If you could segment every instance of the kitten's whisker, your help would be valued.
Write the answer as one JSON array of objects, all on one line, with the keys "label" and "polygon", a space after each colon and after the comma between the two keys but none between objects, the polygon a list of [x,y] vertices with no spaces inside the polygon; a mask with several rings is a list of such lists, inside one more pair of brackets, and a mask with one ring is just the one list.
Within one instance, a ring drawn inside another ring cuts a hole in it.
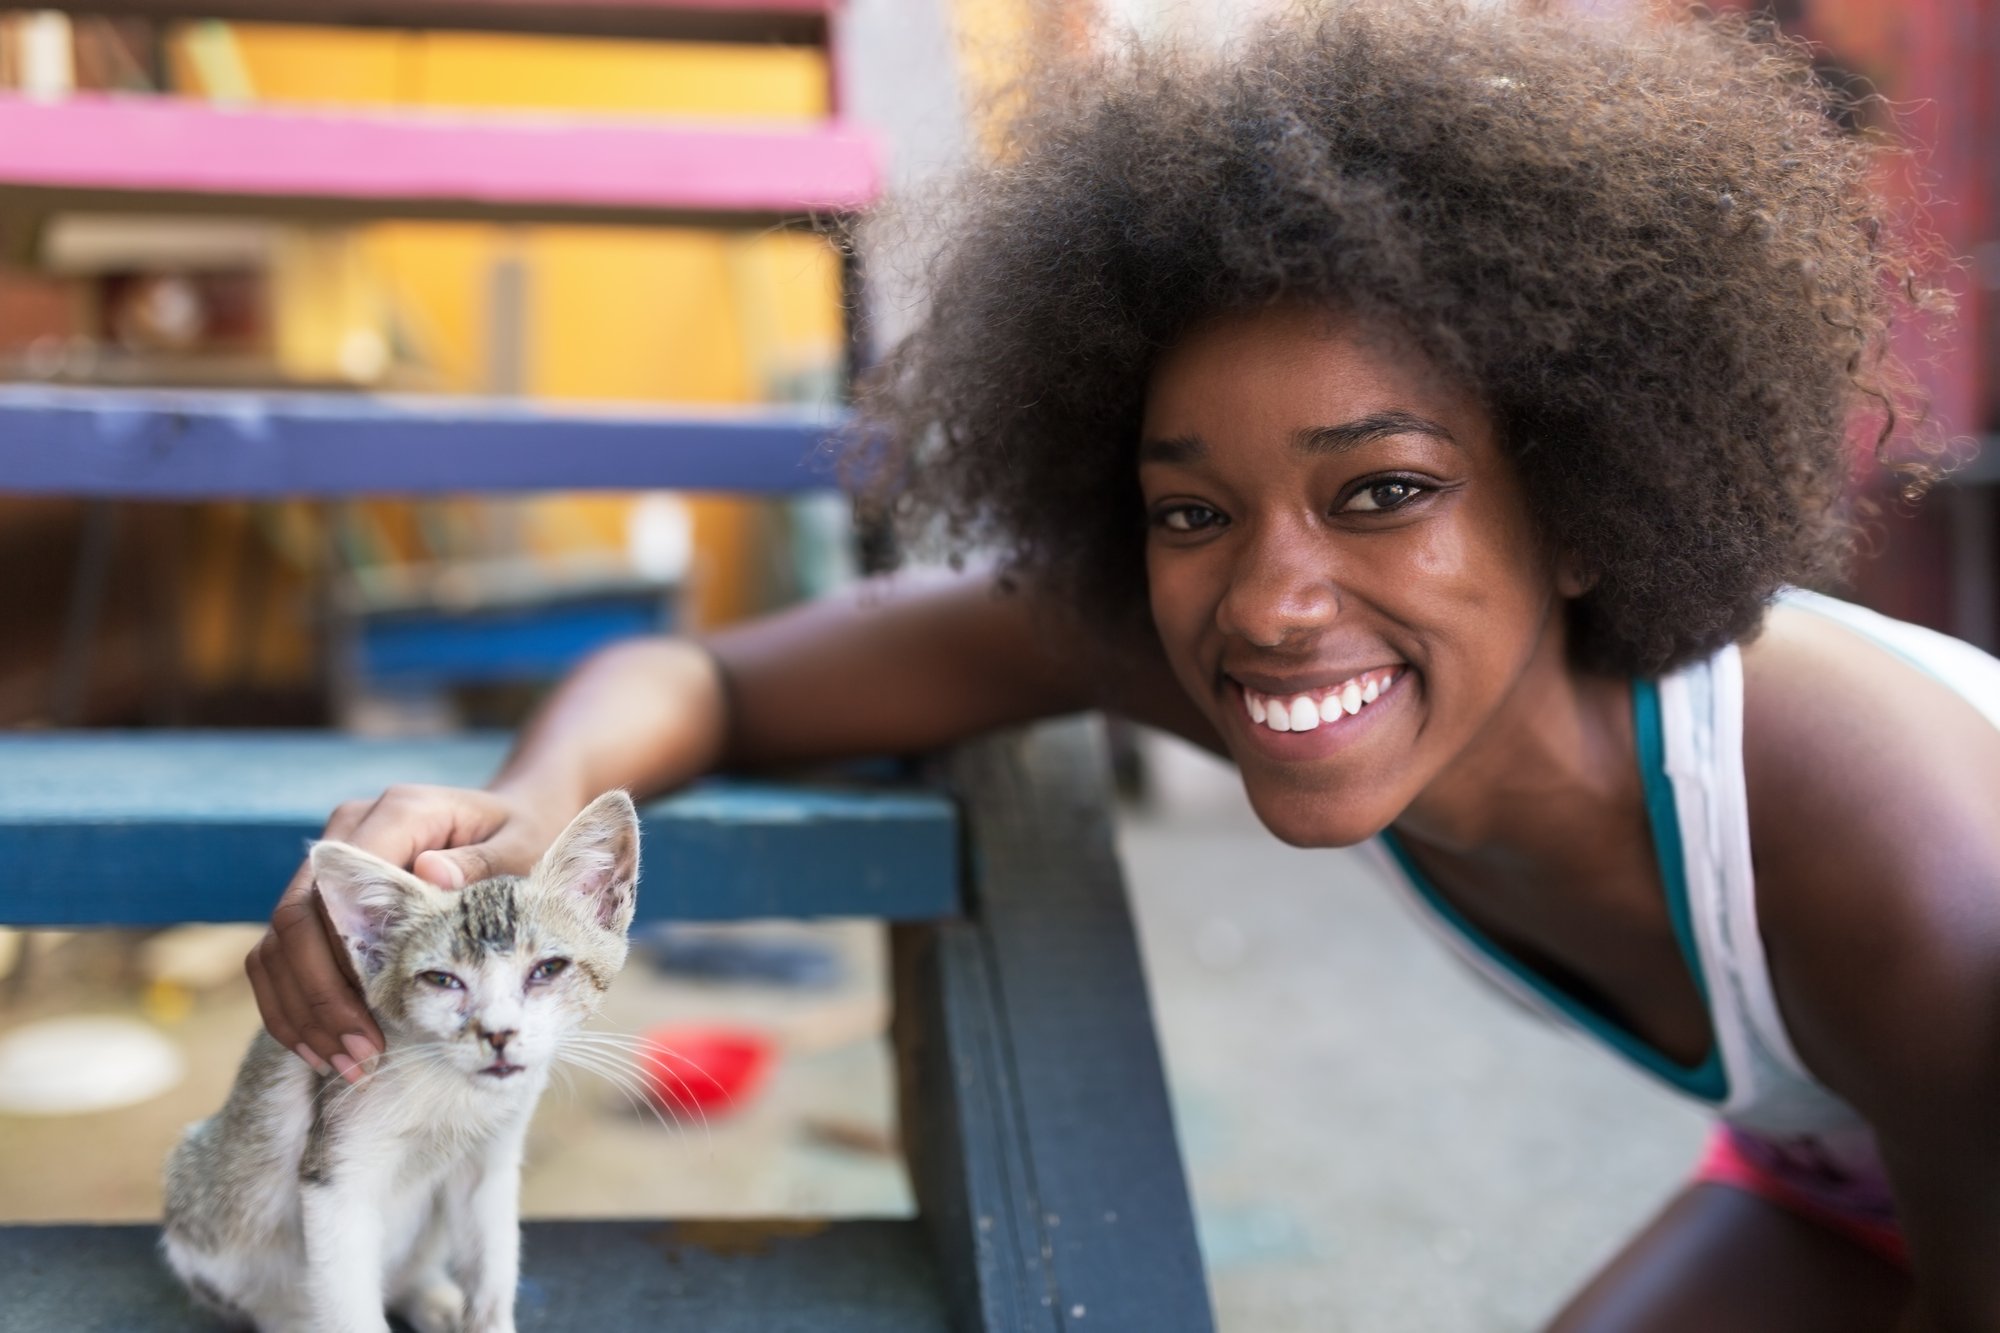
[{"label": "kitten's whisker", "polygon": [[[597,1051],[580,1050],[565,1053],[577,1066],[596,1073],[610,1083],[630,1102],[640,1103],[664,1127],[670,1127],[683,1133],[687,1132],[686,1109],[672,1089],[660,1089],[675,1098],[676,1116],[671,1124],[661,1112],[653,1085],[649,1085],[634,1067]],[[713,1152],[712,1136],[704,1118],[702,1123],[707,1151]]]},{"label": "kitten's whisker", "polygon": [[400,1044],[378,1054],[366,1066],[366,1076],[357,1083],[344,1083],[328,1107],[329,1114],[344,1104],[347,1100],[382,1074],[414,1064],[441,1063],[437,1052],[449,1047],[450,1043],[439,1041]]},{"label": "kitten's whisker", "polygon": [[685,1126],[669,1122],[650,1098],[644,1095],[643,1090],[626,1081],[629,1076],[628,1071],[593,1062],[582,1052],[560,1051],[557,1059],[599,1076],[635,1108],[649,1112],[665,1129],[685,1131]]},{"label": "kitten's whisker", "polygon": [[713,1136],[700,1097],[695,1094],[686,1076],[669,1061],[677,1062],[706,1080],[719,1092],[725,1091],[724,1085],[696,1062],[669,1047],[652,1040],[614,1032],[587,1031],[570,1034],[601,1050],[616,1050],[634,1058],[634,1062],[673,1080],[679,1087],[679,1092],[661,1082],[652,1084],[673,1100],[677,1115],[690,1115],[701,1123],[705,1136]]}]

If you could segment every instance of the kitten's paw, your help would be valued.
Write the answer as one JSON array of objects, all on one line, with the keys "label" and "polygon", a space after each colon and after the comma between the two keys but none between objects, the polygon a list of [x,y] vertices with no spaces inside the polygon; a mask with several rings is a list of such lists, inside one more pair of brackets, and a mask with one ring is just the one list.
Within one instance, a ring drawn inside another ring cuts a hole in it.
[{"label": "kitten's paw", "polygon": [[476,1302],[468,1313],[464,1333],[516,1333],[512,1300],[503,1302]]},{"label": "kitten's paw", "polygon": [[446,1278],[440,1276],[416,1292],[397,1307],[397,1313],[419,1333],[465,1333],[465,1296],[460,1287]]}]

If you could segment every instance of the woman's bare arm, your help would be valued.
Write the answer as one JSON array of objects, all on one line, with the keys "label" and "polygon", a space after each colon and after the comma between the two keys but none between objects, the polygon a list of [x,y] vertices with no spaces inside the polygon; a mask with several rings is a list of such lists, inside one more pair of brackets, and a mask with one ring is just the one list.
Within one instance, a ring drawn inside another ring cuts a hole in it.
[{"label": "woman's bare arm", "polygon": [[[588,658],[551,694],[487,790],[402,786],[335,810],[324,836],[350,841],[448,888],[499,873],[525,873],[575,812],[601,791],[622,787],[642,796],[669,790],[714,769],[770,767],[852,755],[922,751],[1005,725],[1105,705],[1202,739],[1205,726],[1155,658],[1108,654],[1086,642],[1028,591],[1001,592],[987,573],[873,580],[841,595],[716,633],[702,642],[654,637],[617,644]],[[245,963],[272,1035],[315,1065],[353,1076],[383,1045],[301,868],[273,911],[271,928]]]},{"label": "woman's bare arm", "polygon": [[1915,1301],[1900,1329],[1915,1333],[2000,1327],[2000,1139],[2000,836],[1992,817],[1992,793],[2000,784],[2000,740],[1969,703],[1882,650],[1805,613],[1781,614],[1746,654],[1745,769],[1756,858],[1758,916],[1786,1026],[1808,1068],[1866,1117],[1876,1135],[1914,1261]]}]

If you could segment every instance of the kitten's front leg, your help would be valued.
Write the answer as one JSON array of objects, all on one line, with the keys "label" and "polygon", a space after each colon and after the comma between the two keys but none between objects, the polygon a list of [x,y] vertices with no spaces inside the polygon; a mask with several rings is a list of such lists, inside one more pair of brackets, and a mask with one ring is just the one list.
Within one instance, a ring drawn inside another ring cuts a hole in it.
[{"label": "kitten's front leg", "polygon": [[315,1333],[388,1333],[383,1286],[384,1225],[379,1193],[357,1171],[356,1178],[339,1178],[323,1183],[307,1182],[302,1185],[302,1208],[306,1258],[306,1285]]},{"label": "kitten's front leg", "polygon": [[522,1116],[520,1123],[496,1137],[477,1164],[478,1175],[469,1181],[458,1232],[463,1238],[460,1249],[460,1271],[464,1274],[467,1293],[466,1333],[515,1333],[514,1307],[519,1270],[519,1180],[528,1117]]}]

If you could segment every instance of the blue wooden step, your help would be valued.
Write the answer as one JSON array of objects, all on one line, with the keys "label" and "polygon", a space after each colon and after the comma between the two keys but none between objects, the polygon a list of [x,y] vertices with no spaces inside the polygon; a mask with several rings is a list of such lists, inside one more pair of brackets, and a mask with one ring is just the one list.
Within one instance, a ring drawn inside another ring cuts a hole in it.
[{"label": "blue wooden step", "polygon": [[[263,920],[332,809],[346,799],[372,797],[395,782],[479,786],[493,773],[510,742],[497,733],[422,740],[370,740],[323,733],[96,733],[14,734],[0,740],[0,924],[25,926],[142,925]],[[956,813],[947,798],[928,790],[713,781],[645,806],[640,919],[716,920],[848,916],[913,921],[957,916],[960,910]]]},{"label": "blue wooden step", "polygon": [[841,419],[825,411],[787,408],[663,410],[604,406],[531,407],[493,399],[0,386],[0,490],[26,493],[169,499],[664,488],[790,494],[830,488],[836,478],[829,438]]},{"label": "blue wooden step", "polygon": [[[520,1333],[630,1333],[650,1329],[719,1333],[946,1333],[951,1328],[926,1236],[916,1222],[531,1222],[524,1228],[523,1275],[516,1308]],[[0,1226],[0,1333],[218,1333],[215,1321],[193,1309],[156,1254],[157,1228],[142,1226]]]}]

